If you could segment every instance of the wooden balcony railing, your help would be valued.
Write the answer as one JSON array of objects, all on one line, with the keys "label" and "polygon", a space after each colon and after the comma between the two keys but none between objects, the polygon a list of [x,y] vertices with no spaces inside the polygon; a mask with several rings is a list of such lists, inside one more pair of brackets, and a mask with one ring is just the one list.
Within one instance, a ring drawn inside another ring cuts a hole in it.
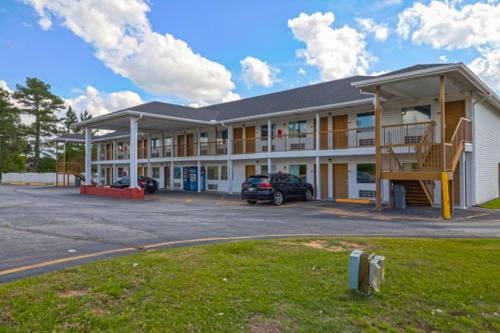
[{"label": "wooden balcony railing", "polygon": [[470,143],[472,140],[472,121],[466,118],[461,118],[455,130],[449,143],[446,143],[445,149],[446,163],[446,170],[450,171],[454,171],[459,161],[464,148],[465,143]]}]

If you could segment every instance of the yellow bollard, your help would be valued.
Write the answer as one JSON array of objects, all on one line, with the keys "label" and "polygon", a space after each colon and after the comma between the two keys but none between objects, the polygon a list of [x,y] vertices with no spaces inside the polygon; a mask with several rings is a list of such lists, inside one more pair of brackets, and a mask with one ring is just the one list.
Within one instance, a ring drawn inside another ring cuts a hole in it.
[{"label": "yellow bollard", "polygon": [[451,220],[450,204],[448,184],[448,176],[447,172],[442,172],[441,175],[441,179],[442,201],[442,217],[447,220]]}]

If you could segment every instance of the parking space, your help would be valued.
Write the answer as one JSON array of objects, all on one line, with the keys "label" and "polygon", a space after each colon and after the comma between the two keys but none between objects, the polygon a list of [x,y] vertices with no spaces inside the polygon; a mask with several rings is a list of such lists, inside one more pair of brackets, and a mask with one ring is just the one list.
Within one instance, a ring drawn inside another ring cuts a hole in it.
[{"label": "parking space", "polygon": [[455,222],[440,221],[438,210],[410,210],[403,212],[391,211],[375,212],[373,205],[357,205],[326,202],[289,202],[278,208],[267,203],[250,205],[233,195],[208,193],[167,192],[161,191],[152,195],[147,195],[145,201],[115,199],[90,196],[80,196],[76,188],[56,188],[0,186],[0,280],[7,278],[1,272],[6,270],[61,258],[68,258],[126,248],[140,250],[149,244],[177,244],[176,242],[190,240],[189,244],[205,241],[209,239],[225,239],[233,237],[252,237],[263,238],[288,235],[364,235],[425,236],[500,237],[500,212],[473,210],[458,213]]}]

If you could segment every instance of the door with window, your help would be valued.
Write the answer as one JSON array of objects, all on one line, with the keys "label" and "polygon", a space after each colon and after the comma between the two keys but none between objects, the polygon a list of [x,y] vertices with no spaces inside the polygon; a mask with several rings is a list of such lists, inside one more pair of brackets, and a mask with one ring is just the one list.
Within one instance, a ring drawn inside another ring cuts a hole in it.
[{"label": "door with window", "polygon": [[343,149],[348,148],[348,138],[347,134],[348,124],[348,115],[342,115],[338,116],[333,116],[333,149]]}]

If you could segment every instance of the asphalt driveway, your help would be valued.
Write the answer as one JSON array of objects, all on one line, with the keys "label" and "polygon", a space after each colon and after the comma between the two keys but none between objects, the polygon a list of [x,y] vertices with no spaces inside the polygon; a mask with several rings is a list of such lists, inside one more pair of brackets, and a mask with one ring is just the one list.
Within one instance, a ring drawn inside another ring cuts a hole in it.
[{"label": "asphalt driveway", "polygon": [[100,258],[153,248],[252,238],[284,237],[290,235],[352,235],[414,237],[500,237],[500,212],[477,209],[458,211],[453,222],[440,221],[438,209],[416,209],[400,212],[391,210],[380,213],[374,211],[372,206],[340,204],[328,202],[292,202],[278,208],[267,204],[249,205],[239,200],[236,196],[174,192],[165,192],[147,196],[145,201],[135,201],[87,196],[80,196],[76,188],[20,187],[1,185],[0,190],[0,282],[28,275],[52,270]]}]

